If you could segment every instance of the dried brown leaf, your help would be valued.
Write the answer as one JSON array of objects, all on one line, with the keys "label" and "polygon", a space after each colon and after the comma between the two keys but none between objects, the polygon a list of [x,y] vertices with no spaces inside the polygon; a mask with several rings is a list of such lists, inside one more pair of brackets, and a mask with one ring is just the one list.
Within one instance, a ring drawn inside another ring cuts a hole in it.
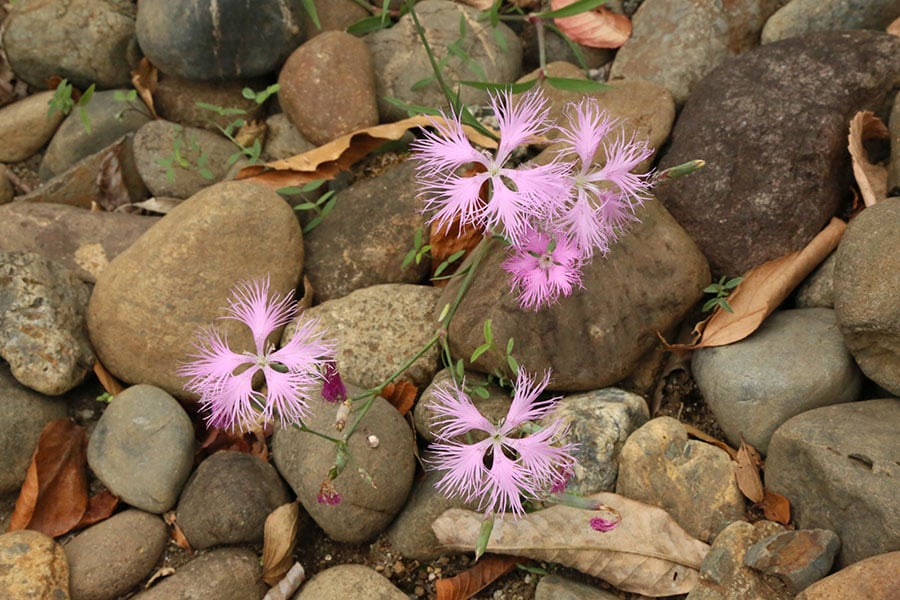
[{"label": "dried brown leaf", "polygon": [[179,199],[166,197],[152,197],[142,201],[129,204],[128,206],[159,214],[167,214],[174,208],[183,202],[183,199]]},{"label": "dried brown leaf", "polygon": [[765,495],[760,505],[764,512],[766,519],[786,525],[790,522],[791,517],[789,500],[783,496],[768,489],[765,489]]},{"label": "dried brown leaf", "polygon": [[89,498],[87,508],[79,522],[75,525],[74,529],[79,529],[84,528],[109,518],[119,503],[119,498],[111,493],[108,489],[103,491]]},{"label": "dried brown leaf", "polygon": [[881,165],[871,163],[864,145],[869,140],[890,139],[890,132],[881,120],[870,111],[859,111],[850,121],[848,140],[848,149],[851,155],[853,172],[865,204],[868,207],[887,197],[887,182],[888,172],[887,168]]},{"label": "dried brown leaf", "polygon": [[105,391],[113,396],[120,394],[125,388],[116,378],[107,371],[99,359],[94,362],[93,371],[98,379]]},{"label": "dried brown leaf", "polygon": [[[612,49],[621,47],[630,37],[632,30],[631,20],[625,15],[616,13],[603,6],[599,6],[593,10],[584,12],[570,17],[557,18],[553,21],[559,29],[575,42],[587,47]],[[551,0],[551,9],[556,10],[572,4],[577,0]]]},{"label": "dried brown leaf", "polygon": [[511,571],[520,559],[508,556],[489,555],[484,557],[470,569],[450,578],[438,580],[434,585],[437,593],[436,600],[467,600],[502,576]]},{"label": "dried brown leaf", "polygon": [[886,32],[891,35],[900,36],[900,18],[897,18],[886,28]]},{"label": "dried brown leaf", "polygon": [[154,119],[158,118],[154,105],[153,94],[156,90],[158,83],[158,69],[150,62],[148,58],[143,57],[138,64],[137,68],[131,72],[131,80],[133,85],[137,91],[139,96],[149,110],[150,114]]},{"label": "dried brown leaf", "polygon": [[85,471],[87,438],[84,429],[68,419],[56,419],[48,423],[42,431],[7,530],[27,529],[39,531],[53,537],[69,532],[79,523],[87,508],[87,480]]},{"label": "dried brown leaf", "polygon": [[[622,590],[652,596],[663,596],[688,593],[698,581],[698,569],[709,549],[708,545],[690,536],[663,509],[651,506],[611,493],[598,493],[589,497],[620,512],[622,520],[616,528],[606,534],[593,530],[589,520],[600,513],[559,505],[531,513],[519,520],[497,519],[486,550],[495,553],[525,557],[562,564],[592,576],[601,578]],[[446,510],[431,526],[439,541],[450,549],[469,551],[474,550],[483,519],[481,514],[460,509]]]},{"label": "dried brown leaf", "polygon": [[265,121],[251,121],[238,129],[235,135],[235,143],[245,148],[251,147],[257,139],[261,146],[264,142],[267,129]]},{"label": "dried brown leaf", "polygon": [[187,539],[177,522],[177,517],[175,511],[170,511],[164,514],[164,522],[171,527],[170,536],[176,545],[183,549],[187,552],[192,555],[194,550]]},{"label": "dried brown leaf", "polygon": [[738,486],[742,493],[750,500],[754,503],[760,503],[764,497],[764,490],[759,470],[762,463],[759,453],[753,447],[742,440],[742,442],[737,454],[735,461],[735,473]]},{"label": "dried brown leaf", "polygon": [[419,389],[414,385],[404,380],[399,382],[393,382],[386,385],[379,395],[386,400],[397,409],[400,414],[404,415],[412,409]]},{"label": "dried brown leaf", "polygon": [[299,512],[299,504],[295,502],[290,502],[279,507],[270,513],[266,519],[264,528],[263,569],[262,578],[268,585],[273,586],[283,579],[293,564],[293,554],[298,526]]},{"label": "dried brown leaf", "polygon": [[104,152],[97,175],[96,183],[98,191],[96,198],[92,203],[92,209],[96,210],[98,206],[102,210],[112,212],[122,207],[129,206],[132,201],[128,188],[125,182],[120,158],[125,146],[125,137],[108,147]]},{"label": "dried brown leaf", "polygon": [[[253,165],[243,168],[235,179],[247,179],[276,190],[283,187],[299,185],[320,179],[332,179],[341,171],[348,168],[388,141],[398,140],[410,129],[430,126],[436,122],[442,122],[441,117],[417,116],[392,123],[370,127],[347,134],[319,147],[295,156],[262,165]],[[496,148],[496,142],[468,127],[464,127],[470,140],[486,148]]]},{"label": "dried brown leaf", "polygon": [[713,445],[727,452],[732,460],[736,460],[737,456],[737,450],[736,450],[724,442],[713,437],[692,425],[684,423],[682,425],[689,435],[700,440]]}]

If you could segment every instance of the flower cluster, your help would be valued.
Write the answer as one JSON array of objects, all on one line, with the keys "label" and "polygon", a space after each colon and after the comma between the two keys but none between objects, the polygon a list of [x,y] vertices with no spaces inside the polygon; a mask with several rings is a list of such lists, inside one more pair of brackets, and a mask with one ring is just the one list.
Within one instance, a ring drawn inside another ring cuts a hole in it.
[{"label": "flower cluster", "polygon": [[549,382],[549,371],[539,380],[520,369],[516,382],[514,395],[507,414],[498,424],[492,423],[480,413],[464,390],[464,384],[435,388],[436,438],[428,463],[434,468],[445,473],[436,486],[446,496],[462,497],[467,502],[478,502],[480,510],[492,515],[510,511],[516,518],[524,514],[523,500],[537,500],[545,497],[557,486],[562,474],[570,471],[575,463],[571,446],[560,443],[566,428],[557,420],[541,428],[536,423],[554,409],[557,398],[542,400],[538,398]]},{"label": "flower cluster", "polygon": [[[293,337],[279,350],[268,339],[277,329],[291,322],[297,314],[297,307],[291,295],[270,294],[268,278],[260,281],[244,282],[237,285],[223,318],[239,321],[251,330],[255,351],[234,352],[229,346],[226,336],[213,326],[202,331],[188,362],[178,367],[177,374],[190,379],[184,386],[187,391],[197,394],[209,426],[232,430],[248,430],[259,424],[277,419],[282,426],[302,423],[314,393],[324,384],[326,391],[340,395],[343,385],[335,392],[334,378],[338,377],[331,357],[335,353],[336,343],[326,339],[316,320],[307,320],[299,324]],[[257,391],[260,373],[266,387],[266,394]]]},{"label": "flower cluster", "polygon": [[[583,266],[597,253],[605,255],[623,227],[635,218],[635,209],[644,201],[652,184],[652,175],[633,172],[653,152],[646,143],[615,133],[618,123],[600,110],[593,97],[566,106],[565,121],[560,127],[549,121],[549,108],[541,92],[535,88],[515,100],[509,92],[492,96],[491,104],[499,124],[500,136],[498,147],[493,155],[475,149],[468,140],[458,114],[434,122],[434,131],[427,131],[412,146],[418,160],[417,171],[426,212],[432,212],[431,221],[446,232],[455,224],[478,227],[487,234],[501,236],[510,243],[510,253],[504,264],[522,307],[536,310],[570,294],[581,283]],[[515,147],[532,142],[554,129],[562,146],[549,164],[509,165]],[[475,175],[465,176],[462,171],[474,165]],[[597,155],[605,158],[602,167],[595,164]]]}]

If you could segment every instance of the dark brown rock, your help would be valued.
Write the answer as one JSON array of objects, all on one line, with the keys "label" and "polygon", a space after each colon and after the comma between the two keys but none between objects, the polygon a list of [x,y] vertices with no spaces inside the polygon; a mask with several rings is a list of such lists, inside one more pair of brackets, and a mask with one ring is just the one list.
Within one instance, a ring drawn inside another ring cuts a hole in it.
[{"label": "dark brown rock", "polygon": [[783,581],[791,593],[797,593],[829,573],[835,556],[840,547],[840,539],[833,531],[818,529],[813,530],[787,531],[765,538],[751,546],[744,555],[744,564],[759,571],[772,575]]},{"label": "dark brown rock", "polygon": [[[159,116],[170,121],[186,126],[197,127],[218,132],[218,127],[226,127],[239,117],[251,121],[261,118],[263,106],[257,104],[254,100],[243,97],[242,91],[246,86],[257,92],[264,90],[270,81],[265,78],[218,82],[193,81],[170,75],[161,75],[157,86],[153,93],[154,106]],[[223,109],[244,110],[244,114],[219,115],[215,111],[198,106],[198,102],[216,106]]]}]

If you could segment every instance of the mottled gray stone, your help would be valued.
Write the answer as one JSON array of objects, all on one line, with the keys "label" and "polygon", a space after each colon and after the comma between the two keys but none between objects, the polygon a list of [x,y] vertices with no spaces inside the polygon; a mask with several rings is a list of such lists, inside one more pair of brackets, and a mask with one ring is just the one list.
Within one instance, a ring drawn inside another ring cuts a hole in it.
[{"label": "mottled gray stone", "polygon": [[60,110],[48,116],[48,103],[55,94],[51,90],[34,94],[1,109],[0,110],[0,162],[13,163],[22,161],[30,157],[48,142],[65,116]]},{"label": "mottled gray stone", "polygon": [[900,507],[896,501],[900,494],[900,438],[896,435],[900,427],[900,399],[879,399],[825,407],[803,413],[787,421],[773,435],[766,462],[765,479],[766,487],[790,499],[793,520],[801,529],[830,529],[839,535],[842,545],[836,564],[841,567],[878,554],[900,549]]},{"label": "mottled gray stone", "polygon": [[770,536],[759,541],[748,548],[744,556],[744,565],[778,578],[785,584],[789,592],[796,594],[829,573],[834,559],[840,547],[840,539],[833,531],[821,529],[811,530],[787,531]]},{"label": "mottled gray stone", "polygon": [[761,43],[768,43],[814,31],[834,31],[858,29],[884,30],[894,20],[900,17],[900,4],[895,0],[790,0],[769,18],[761,32]]},{"label": "mottled gray stone", "polygon": [[87,454],[88,463],[95,475],[114,494],[130,505],[148,512],[160,514],[173,507],[193,465],[194,445],[194,430],[188,415],[175,399],[161,389],[146,385],[135,385],[118,394],[103,413],[90,438]]},{"label": "mottled gray stone", "polygon": [[795,304],[796,308],[834,308],[834,268],[836,261],[836,253],[832,252],[804,281],[797,289]]},{"label": "mottled gray stone", "polygon": [[293,600],[344,600],[348,598],[364,598],[368,600],[408,600],[408,596],[392,584],[389,580],[372,569],[363,565],[350,564],[332,567],[315,575],[293,598]]},{"label": "mottled gray stone", "polygon": [[621,596],[605,590],[601,590],[585,584],[576,582],[557,575],[547,575],[540,578],[535,591],[534,600],[618,600]]},{"label": "mottled gray stone", "polygon": [[0,252],[0,356],[10,364],[12,375],[24,385],[45,394],[59,395],[73,388],[82,382],[96,359],[85,332],[85,314],[90,293],[88,286],[77,278],[73,272],[36,254],[24,252]]},{"label": "mottled gray stone", "polygon": [[266,118],[266,125],[267,132],[262,154],[263,160],[270,161],[279,160],[303,153],[314,148],[313,144],[304,138],[284,113],[279,113]]},{"label": "mottled gray stone", "polygon": [[0,535],[0,587],[5,597],[14,600],[48,599],[57,600],[69,600],[69,569],[63,548],[51,538],[40,532],[28,530],[19,530]]},{"label": "mottled gray stone", "polygon": [[895,600],[897,589],[900,589],[900,550],[872,557],[853,564],[817,582],[799,594],[794,600],[842,600],[852,598],[863,598],[867,600]]},{"label": "mottled gray stone", "polygon": [[693,354],[692,365],[694,380],[732,446],[740,446],[742,439],[765,455],[774,431],[791,417],[814,408],[854,401],[859,397],[862,381],[861,374],[845,346],[833,310],[822,308],[777,311],[767,318],[758,330],[744,340],[725,346],[700,349]]},{"label": "mottled gray stone", "polygon": [[247,548],[219,548],[197,556],[177,569],[175,573],[158,581],[154,586],[131,597],[132,600],[191,600],[205,598],[214,598],[218,600],[261,600],[268,588],[261,580],[260,559],[255,552]]}]

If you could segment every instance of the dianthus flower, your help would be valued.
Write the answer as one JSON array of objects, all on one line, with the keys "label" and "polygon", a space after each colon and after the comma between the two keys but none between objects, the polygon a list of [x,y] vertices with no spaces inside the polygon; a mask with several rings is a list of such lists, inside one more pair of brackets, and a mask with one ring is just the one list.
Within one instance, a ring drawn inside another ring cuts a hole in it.
[{"label": "dianthus flower", "polygon": [[[435,132],[426,131],[412,146],[418,160],[417,173],[427,211],[435,210],[432,219],[447,233],[457,217],[460,225],[473,225],[489,233],[493,232],[504,236],[514,244],[519,242],[531,222],[545,219],[556,212],[568,191],[567,166],[555,162],[545,165],[507,165],[514,150],[519,146],[532,141],[549,129],[547,103],[542,94],[535,89],[514,100],[509,92],[491,96],[490,102],[499,124],[500,139],[497,151],[493,156],[475,149],[467,139],[459,115],[445,116],[443,122],[434,121]],[[474,164],[479,172],[470,177],[463,176],[460,171]],[[487,200],[481,200],[480,191],[488,183]]]},{"label": "dianthus flower", "polygon": [[[200,396],[199,403],[207,413],[206,420],[208,425],[225,429],[244,430],[277,417],[282,426],[301,423],[307,412],[309,402],[324,380],[323,369],[327,358],[333,355],[337,344],[324,338],[316,320],[307,320],[299,324],[295,333],[288,343],[278,350],[267,339],[275,330],[291,322],[298,312],[291,293],[283,297],[276,293],[270,295],[269,282],[268,278],[260,281],[238,283],[223,318],[239,321],[250,329],[254,342],[254,351],[236,352],[229,347],[226,336],[213,327],[203,330],[188,363],[179,366],[177,374],[190,378],[184,389]],[[254,390],[254,377],[261,372],[266,385],[266,394]]]},{"label": "dianthus flower", "polygon": [[518,300],[520,306],[527,309],[536,310],[557,301],[560,295],[567,296],[571,294],[573,287],[581,285],[582,273],[582,254],[574,243],[566,237],[559,235],[552,235],[534,230],[529,230],[523,237],[520,245],[512,247],[510,255],[504,260],[501,266],[511,275],[511,286],[519,291]]},{"label": "dianthus flower", "polygon": [[[509,511],[517,518],[524,514],[523,500],[539,499],[549,492],[559,478],[559,473],[571,468],[574,463],[570,446],[559,443],[566,430],[560,421],[554,421],[543,428],[537,428],[535,422],[549,414],[554,408],[558,398],[543,400],[538,398],[550,380],[548,371],[539,382],[520,368],[511,405],[505,418],[495,425],[480,413],[462,387],[451,386],[435,388],[436,438],[429,463],[432,467],[445,473],[437,484],[438,491],[448,496],[462,497],[467,502],[478,502],[479,509],[491,515]],[[481,432],[488,437],[480,441],[469,441],[467,433]]]}]

